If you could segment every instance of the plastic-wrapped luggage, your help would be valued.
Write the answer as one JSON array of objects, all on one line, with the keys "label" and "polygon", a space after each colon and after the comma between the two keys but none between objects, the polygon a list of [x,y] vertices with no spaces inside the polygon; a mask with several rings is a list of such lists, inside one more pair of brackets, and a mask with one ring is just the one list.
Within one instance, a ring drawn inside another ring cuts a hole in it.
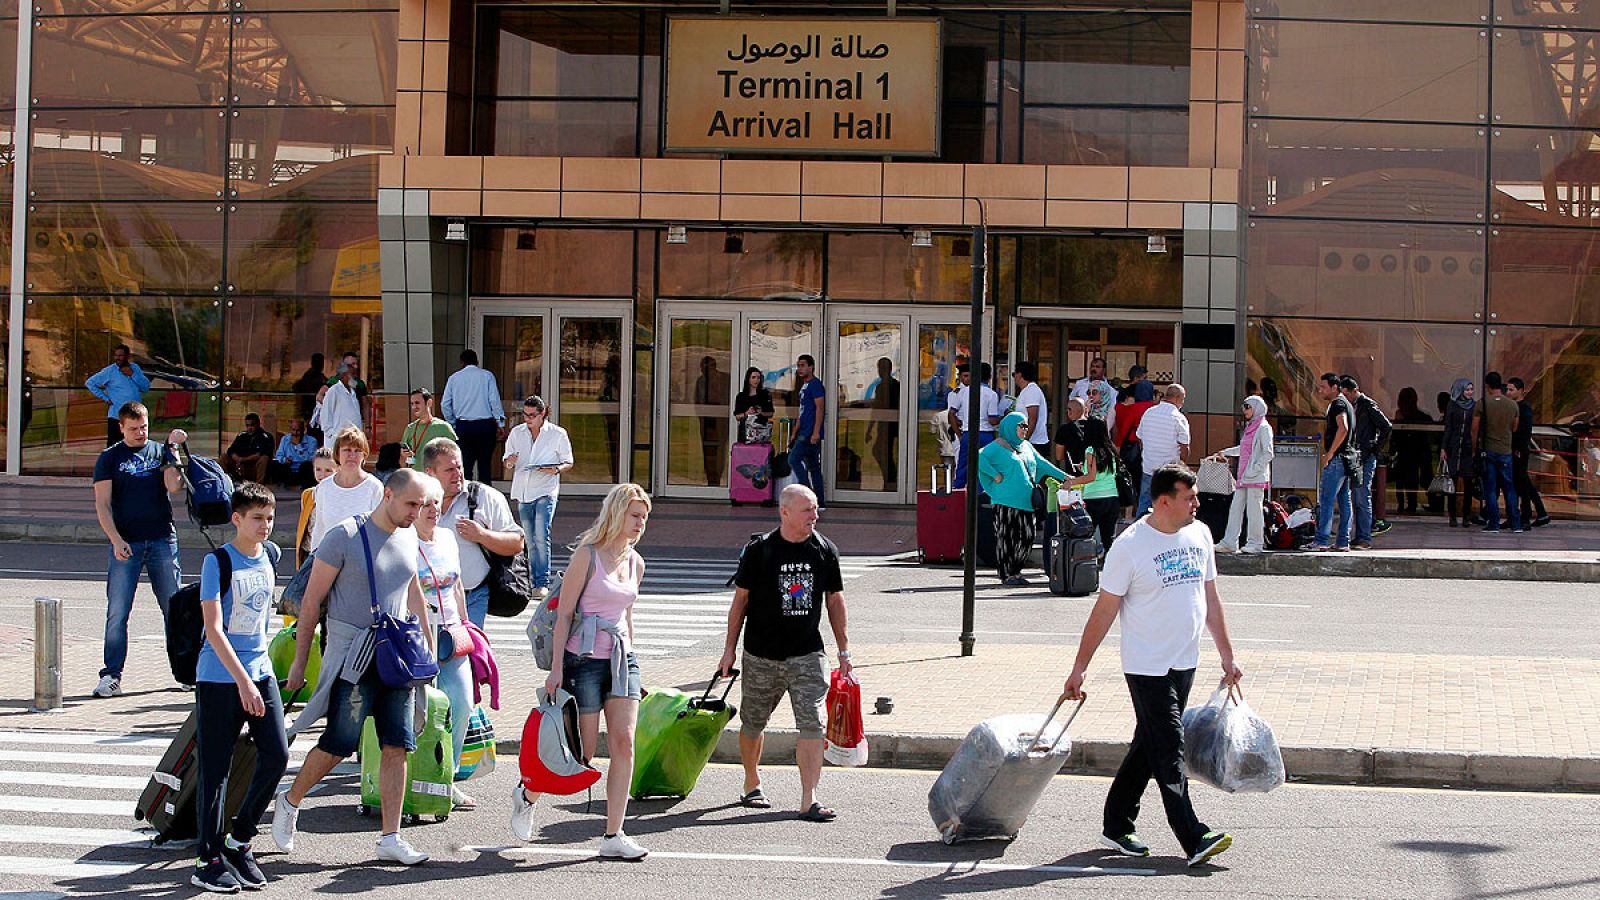
[{"label": "plastic-wrapped luggage", "polygon": [[711,694],[722,676],[719,672],[708,683],[704,693],[698,697],[671,689],[652,689],[639,705],[636,735],[635,763],[629,794],[636,799],[651,797],[685,797],[693,790],[701,773],[708,762],[727,724],[736,714],[736,708],[726,700],[739,673],[734,668],[729,676],[721,699],[712,699]]},{"label": "plastic-wrapped luggage", "polygon": [[1007,715],[985,720],[971,730],[930,790],[928,804],[932,821],[946,844],[988,838],[1014,839],[1051,781],[1065,763],[1071,747],[1066,731],[1082,706],[1081,700],[1065,723],[1051,726],[1065,699],[1064,695],[1046,717],[1030,714]]},{"label": "plastic-wrapped luggage", "polygon": [[1286,771],[1279,746],[1272,728],[1246,704],[1237,688],[1223,686],[1215,690],[1206,704],[1185,710],[1182,716],[1185,754],[1189,775],[1225,792],[1266,792],[1286,782]]}]

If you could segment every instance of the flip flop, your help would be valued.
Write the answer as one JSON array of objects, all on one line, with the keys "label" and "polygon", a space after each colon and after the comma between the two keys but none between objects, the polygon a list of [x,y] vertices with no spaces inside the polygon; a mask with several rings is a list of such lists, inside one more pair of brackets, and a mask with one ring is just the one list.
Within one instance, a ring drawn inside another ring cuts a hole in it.
[{"label": "flip flop", "polygon": [[834,821],[838,814],[833,810],[824,806],[818,802],[814,802],[808,809],[798,815],[798,819],[809,822],[825,823]]},{"label": "flip flop", "polygon": [[452,811],[458,811],[462,812],[471,811],[475,811],[478,807],[478,802],[473,798],[457,791],[454,796],[452,804]]},{"label": "flip flop", "polygon": [[771,808],[771,803],[765,795],[761,788],[759,787],[743,795],[739,799],[739,805],[746,808],[765,809]]}]

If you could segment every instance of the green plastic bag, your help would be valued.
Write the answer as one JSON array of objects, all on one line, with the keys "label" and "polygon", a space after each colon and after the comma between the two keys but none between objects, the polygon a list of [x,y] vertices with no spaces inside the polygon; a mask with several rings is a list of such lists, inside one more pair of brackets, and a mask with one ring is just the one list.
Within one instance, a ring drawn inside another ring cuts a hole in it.
[{"label": "green plastic bag", "polygon": [[[294,661],[297,636],[296,623],[291,623],[278,631],[269,644],[268,654],[275,676],[280,683],[284,682]],[[282,698],[285,705],[305,702],[313,695],[319,679],[322,657],[320,642],[313,640],[307,662],[304,687]]]},{"label": "green plastic bag", "polygon": [[721,700],[710,699],[710,692],[717,682],[714,678],[703,696],[697,697],[673,689],[654,689],[640,703],[636,731],[635,764],[630,793],[635,800],[650,797],[686,797],[693,789],[716,747],[725,727],[737,713],[735,707],[726,702],[727,690]]},{"label": "green plastic bag", "polygon": [[[448,696],[431,686],[423,686],[426,696],[425,722],[416,739],[416,748],[408,757],[407,786],[403,806],[403,814],[410,817],[429,815],[440,821],[444,820],[453,808],[452,793],[454,769],[450,708]],[[381,753],[373,718],[369,718],[364,722],[360,748],[360,814],[364,815],[381,808],[379,777]]]}]

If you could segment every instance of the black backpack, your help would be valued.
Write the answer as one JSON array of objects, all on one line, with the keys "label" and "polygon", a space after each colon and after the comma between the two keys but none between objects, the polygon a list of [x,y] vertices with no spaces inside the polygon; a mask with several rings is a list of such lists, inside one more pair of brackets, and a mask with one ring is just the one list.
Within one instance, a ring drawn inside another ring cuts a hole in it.
[{"label": "black backpack", "polygon": [[[528,560],[525,547],[513,556],[500,555],[480,546],[479,550],[484,554],[490,568],[483,583],[489,587],[487,614],[499,617],[514,617],[520,615],[530,603],[532,598],[532,585]],[[475,515],[479,505],[477,501],[480,483],[469,481],[467,485],[468,505],[467,518],[475,521]]]},{"label": "black backpack", "polygon": [[[195,683],[197,662],[204,642],[204,621],[201,609],[201,584],[197,581],[181,588],[168,600],[165,625],[167,653],[173,677],[180,684],[191,685]],[[232,566],[231,557],[224,545],[211,553],[218,563],[219,583],[224,593],[231,589]]]}]

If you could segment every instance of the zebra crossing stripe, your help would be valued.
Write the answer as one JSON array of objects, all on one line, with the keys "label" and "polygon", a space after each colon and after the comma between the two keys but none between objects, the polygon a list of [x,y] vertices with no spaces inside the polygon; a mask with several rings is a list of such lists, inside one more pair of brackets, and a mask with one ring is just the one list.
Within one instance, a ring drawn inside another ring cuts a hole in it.
[{"label": "zebra crossing stripe", "polygon": [[105,790],[140,792],[149,781],[148,776],[121,776],[47,772],[36,772],[9,770],[0,770],[0,784],[29,785],[45,787],[89,788]]},{"label": "zebra crossing stripe", "polygon": [[144,868],[146,864],[105,861],[78,861],[63,859],[14,856],[0,856],[0,874],[12,875],[35,876],[59,879],[109,878],[124,876]]},{"label": "zebra crossing stripe", "polygon": [[0,749],[0,762],[34,763],[73,766],[101,766],[152,769],[159,764],[161,757],[157,755],[114,753],[83,753],[59,751],[33,751]]},{"label": "zebra crossing stripe", "polygon": [[64,846],[111,846],[150,845],[154,832],[128,829],[72,828],[68,827],[7,825],[0,828],[0,845],[11,844],[26,844]]},{"label": "zebra crossing stripe", "polygon": [[134,804],[130,801],[89,800],[69,798],[10,795],[0,795],[0,811],[43,813],[58,815],[88,815],[130,818],[134,815]]},{"label": "zebra crossing stripe", "polygon": [[132,747],[164,747],[170,743],[170,737],[156,736],[135,736],[86,732],[0,731],[0,743],[45,744],[54,746],[67,745],[92,745],[118,749]]}]

